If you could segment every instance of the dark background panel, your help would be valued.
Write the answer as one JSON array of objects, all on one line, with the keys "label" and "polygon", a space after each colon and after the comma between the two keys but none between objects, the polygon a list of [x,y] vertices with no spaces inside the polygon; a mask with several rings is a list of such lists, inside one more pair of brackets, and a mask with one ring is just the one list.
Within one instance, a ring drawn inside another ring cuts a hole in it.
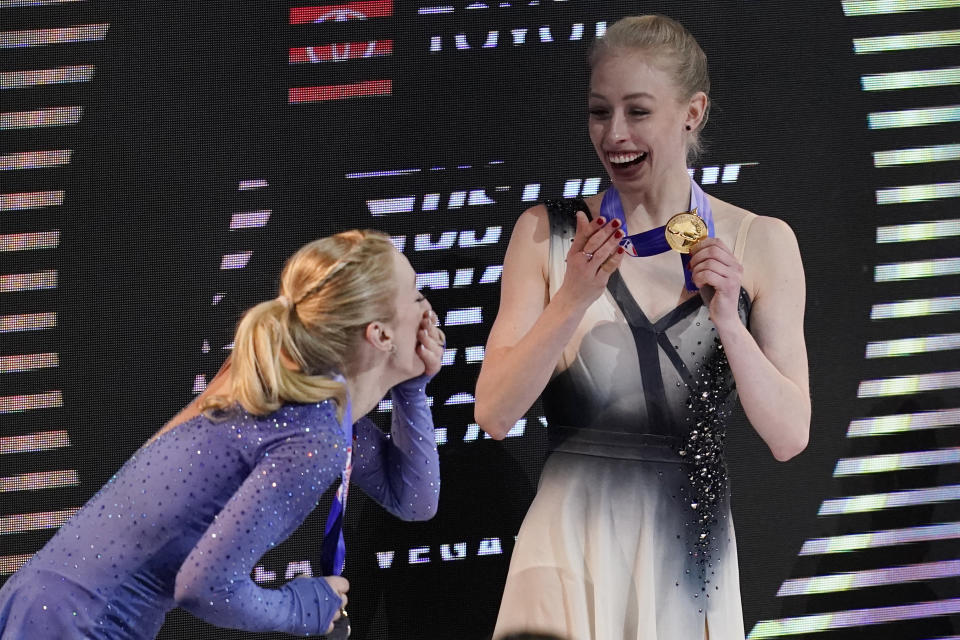
[{"label": "dark background panel", "polygon": [[[807,275],[807,333],[814,412],[809,449],[790,463],[776,463],[740,412],[729,425],[729,459],[747,632],[760,620],[831,610],[827,595],[786,602],[774,596],[785,579],[884,564],[878,559],[797,558],[808,538],[922,522],[957,520],[957,511],[929,509],[834,523],[815,516],[824,498],[948,483],[950,472],[938,468],[906,476],[834,480],[833,468],[841,457],[956,445],[940,431],[869,443],[845,438],[854,417],[956,407],[955,393],[875,402],[856,398],[860,380],[903,373],[903,366],[863,360],[864,345],[871,339],[903,337],[903,330],[870,323],[870,307],[878,302],[958,290],[954,280],[881,287],[872,281],[874,264],[929,256],[929,248],[876,245],[875,226],[901,222],[902,210],[876,208],[874,191],[884,186],[955,179],[956,165],[898,168],[879,185],[870,152],[900,145],[899,131],[868,132],[865,113],[908,106],[901,94],[869,95],[859,89],[863,73],[935,66],[943,52],[897,54],[880,64],[852,54],[853,37],[942,28],[943,18],[920,12],[866,19],[844,17],[841,2],[608,2],[492,3],[484,10],[456,1],[448,14],[421,15],[417,9],[441,4],[394,2],[391,17],[288,25],[290,3],[76,3],[84,9],[24,9],[14,29],[96,20],[112,24],[103,45],[75,45],[70,55],[55,47],[13,52],[4,68],[42,68],[82,58],[98,66],[95,80],[84,89],[85,117],[69,135],[74,150],[58,259],[63,405],[56,420],[69,427],[83,502],[145,441],[190,398],[197,375],[211,377],[227,355],[233,327],[244,308],[273,294],[284,258],[307,240],[355,227],[378,228],[400,239],[417,273],[474,268],[472,286],[425,290],[439,315],[478,306],[482,322],[444,327],[458,357],[430,386],[436,422],[448,438],[440,448],[444,483],[439,514],[429,523],[400,523],[355,490],[346,519],[352,610],[359,638],[485,638],[491,632],[516,531],[534,494],[547,443],[538,405],[529,410],[525,434],[497,443],[474,435],[471,403],[446,405],[454,394],[471,393],[480,364],[466,362],[464,348],[482,345],[497,310],[499,285],[477,283],[487,267],[500,265],[515,218],[535,202],[522,200],[525,186],[540,184],[538,199],[560,196],[568,180],[604,176],[586,133],[587,50],[599,24],[640,12],[661,12],[681,20],[697,37],[710,59],[713,107],[698,168],[746,163],[736,183],[704,185],[707,192],[750,210],[784,219],[797,234]],[[392,38],[393,56],[316,64],[287,64],[289,47]],[[291,562],[316,561],[325,502],[295,535],[260,563],[280,585]],[[391,96],[288,105],[288,88],[372,80],[392,79]],[[933,599],[930,585],[907,585],[878,596],[874,590],[851,595],[846,608]],[[160,637],[269,637],[215,630],[176,610]],[[73,87],[12,91],[15,109],[72,100]],[[232,213],[264,209],[272,213],[263,228],[229,231]],[[413,211],[372,216],[370,200],[415,196]],[[916,544],[889,561],[906,563],[948,551]],[[4,378],[5,395],[41,387],[41,378]],[[453,193],[479,191],[494,202],[448,207]],[[20,151],[45,142],[46,131],[4,138]],[[223,254],[253,251],[245,269],[220,270]],[[956,130],[932,127],[918,135],[930,144],[956,139]],[[456,232],[450,249],[418,250],[418,235],[438,243],[446,232]],[[498,242],[464,248],[464,231],[479,237],[499,227]],[[931,88],[918,101],[944,105],[957,94]],[[939,320],[918,319],[911,329],[919,336],[942,330]],[[44,176],[14,177],[4,191],[27,190]],[[917,365],[916,371],[950,369],[948,354]],[[355,178],[347,174],[402,169],[417,170],[398,176]],[[46,533],[18,538],[18,553],[37,548]],[[909,215],[943,218],[935,202]],[[2,423],[11,434],[30,428],[18,417]],[[511,29],[528,28],[524,45],[514,45]],[[239,183],[256,178],[269,186],[241,191]],[[424,212],[424,195],[436,193],[440,205]],[[943,240],[936,255],[956,255],[956,247]],[[498,31],[498,47],[483,48],[491,31]],[[44,304],[18,293],[21,308]],[[553,42],[540,42],[541,26],[549,26]],[[583,24],[583,39],[569,40],[576,24]],[[21,508],[15,500],[3,502],[5,514]],[[459,34],[472,48],[457,50]]]}]

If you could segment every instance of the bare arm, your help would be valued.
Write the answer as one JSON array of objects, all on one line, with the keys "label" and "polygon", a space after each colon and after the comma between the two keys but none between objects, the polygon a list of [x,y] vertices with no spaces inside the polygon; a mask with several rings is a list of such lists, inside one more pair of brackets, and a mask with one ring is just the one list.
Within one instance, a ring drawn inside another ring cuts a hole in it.
[{"label": "bare arm", "polygon": [[[567,257],[567,271],[562,285],[553,299],[549,299],[548,288],[549,221],[545,207],[539,206],[526,211],[516,223],[505,258],[499,311],[488,339],[484,361],[476,385],[475,417],[481,428],[496,439],[502,439],[519,418],[527,411],[544,389],[565,347],[590,304],[600,296],[611,273],[619,267],[623,253],[618,251],[618,242],[623,233],[612,224],[604,226],[603,219],[590,223],[584,213],[577,213],[577,233]],[[592,253],[594,257],[588,260],[586,253]]]},{"label": "bare arm", "polygon": [[733,256],[717,241],[697,251],[691,263],[695,283],[714,285],[716,292],[710,304],[711,313],[737,385],[740,400],[749,421],[778,460],[785,461],[800,453],[807,446],[811,413],[806,346],[803,331],[803,320],[805,301],[805,281],[798,247],[792,230],[780,220],[760,217],[751,225],[744,266],[756,279],[756,290],[751,312],[750,332],[735,315],[734,290],[739,293],[741,268]]}]

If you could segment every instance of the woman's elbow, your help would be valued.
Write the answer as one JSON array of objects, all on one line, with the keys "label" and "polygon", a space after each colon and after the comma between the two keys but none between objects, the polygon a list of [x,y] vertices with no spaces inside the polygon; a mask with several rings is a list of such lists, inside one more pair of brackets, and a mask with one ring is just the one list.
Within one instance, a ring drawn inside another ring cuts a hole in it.
[{"label": "woman's elbow", "polygon": [[182,579],[179,575],[175,581],[174,598],[177,606],[189,611],[193,611],[201,601],[200,588],[194,580]]},{"label": "woman's elbow", "polygon": [[487,403],[478,399],[475,403],[474,412],[474,418],[478,426],[494,440],[503,440],[506,436],[512,426],[504,418],[502,412],[497,411]]},{"label": "woman's elbow", "polygon": [[809,431],[805,430],[792,439],[783,441],[776,446],[771,446],[771,451],[777,461],[784,462],[789,461],[804,451],[808,445],[809,439]]},{"label": "woman's elbow", "polygon": [[391,507],[387,507],[387,511],[401,520],[409,522],[417,522],[430,520],[437,514],[439,499],[438,492],[434,492],[433,496],[428,500],[423,501],[416,504],[402,504]]},{"label": "woman's elbow", "polygon": [[438,497],[437,496],[415,515],[414,521],[427,521],[432,519],[436,515],[438,508]]}]

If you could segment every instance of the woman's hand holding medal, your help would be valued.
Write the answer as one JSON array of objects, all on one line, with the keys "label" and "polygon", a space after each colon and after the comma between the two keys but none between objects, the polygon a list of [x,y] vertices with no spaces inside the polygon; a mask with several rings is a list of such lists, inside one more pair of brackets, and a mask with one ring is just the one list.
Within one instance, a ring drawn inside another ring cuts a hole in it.
[{"label": "woman's hand holding medal", "polygon": [[618,220],[614,220],[608,223],[602,216],[590,222],[584,212],[578,211],[576,215],[576,233],[566,259],[566,272],[562,286],[573,299],[587,306],[599,297],[605,288],[610,275],[620,267],[625,251],[620,245],[624,233]]},{"label": "woman's hand holding medal", "polygon": [[[325,576],[324,578],[334,592],[340,596],[341,603],[325,633],[328,638],[333,638],[333,632],[339,627],[343,627],[337,623],[346,617],[346,612],[345,608],[348,602],[347,593],[349,589],[349,583],[347,579],[340,576]],[[338,634],[345,638],[350,636],[349,625]],[[346,635],[343,635],[344,631]]]},{"label": "woman's hand holding medal", "polygon": [[738,310],[743,271],[743,267],[726,245],[717,238],[704,238],[696,243],[690,250],[691,258],[688,267],[691,271],[693,283],[699,287],[704,300],[709,306],[711,318],[718,329],[723,325],[731,323],[740,323]]}]

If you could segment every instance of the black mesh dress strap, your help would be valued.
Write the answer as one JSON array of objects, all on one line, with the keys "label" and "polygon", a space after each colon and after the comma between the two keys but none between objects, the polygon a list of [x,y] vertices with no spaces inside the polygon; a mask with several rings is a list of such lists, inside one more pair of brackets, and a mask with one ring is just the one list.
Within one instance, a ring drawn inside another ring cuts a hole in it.
[{"label": "black mesh dress strap", "polygon": [[575,229],[575,217],[577,211],[582,211],[586,213],[588,220],[592,220],[592,215],[588,206],[582,198],[563,198],[565,199],[545,200],[544,204],[551,216],[555,215],[563,219],[569,219],[573,224]]}]

